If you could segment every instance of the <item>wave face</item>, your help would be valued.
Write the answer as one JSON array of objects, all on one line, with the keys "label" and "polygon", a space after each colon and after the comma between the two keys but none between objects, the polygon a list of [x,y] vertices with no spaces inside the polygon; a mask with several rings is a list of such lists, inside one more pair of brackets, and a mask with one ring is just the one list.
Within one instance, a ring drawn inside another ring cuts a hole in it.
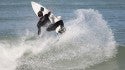
[{"label": "wave face", "polygon": [[107,60],[115,56],[117,52],[114,37],[112,31],[107,25],[107,23],[103,18],[101,14],[96,10],[90,9],[79,9],[74,12],[74,17],[66,22],[65,25],[67,29],[66,33],[60,36],[60,38],[58,42],[57,39],[53,34],[54,33],[46,33],[43,37],[39,38],[34,37],[34,33],[27,30],[25,36],[22,36],[18,38],[18,41],[14,40],[13,41],[15,42],[9,42],[5,40],[1,41],[0,44],[0,61],[1,59],[0,66],[0,70],[64,70],[71,69],[75,70],[80,69],[85,69],[96,64],[98,64]]}]

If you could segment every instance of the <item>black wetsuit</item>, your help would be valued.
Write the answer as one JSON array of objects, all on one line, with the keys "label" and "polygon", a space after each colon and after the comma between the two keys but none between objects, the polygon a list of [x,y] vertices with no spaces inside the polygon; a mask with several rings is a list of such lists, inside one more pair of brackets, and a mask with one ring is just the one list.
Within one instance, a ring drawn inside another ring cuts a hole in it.
[{"label": "black wetsuit", "polygon": [[46,14],[39,19],[41,20],[39,20],[37,25],[38,29],[38,35],[40,35],[41,31],[41,26],[44,26],[49,20],[50,22],[49,18],[50,14],[50,12],[47,14]]},{"label": "black wetsuit", "polygon": [[[40,19],[37,25],[38,29],[38,35],[40,35],[41,31],[41,27],[45,25],[46,25],[46,23],[50,22],[49,17],[51,13],[49,12],[50,13],[46,14],[40,18]],[[64,28],[64,24],[62,20],[60,20],[55,23],[53,23],[47,26],[46,31],[52,31],[56,30],[56,29],[60,24],[61,29],[62,30],[58,32],[61,33],[62,33],[66,30],[62,29]]]},{"label": "black wetsuit", "polygon": [[60,24],[61,28],[64,27],[64,24],[62,20],[60,20],[55,23],[50,25],[49,25],[47,29],[46,30],[48,31],[52,31],[56,29]]}]

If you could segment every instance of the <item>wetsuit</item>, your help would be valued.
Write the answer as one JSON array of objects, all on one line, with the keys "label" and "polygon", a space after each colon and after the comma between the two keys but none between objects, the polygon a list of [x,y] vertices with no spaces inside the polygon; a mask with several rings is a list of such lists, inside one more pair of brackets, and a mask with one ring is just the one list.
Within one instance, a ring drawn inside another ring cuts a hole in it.
[{"label": "wetsuit", "polygon": [[60,20],[55,23],[50,25],[49,25],[47,29],[46,30],[48,31],[52,31],[56,29],[60,24],[61,28],[64,27],[64,24],[62,20]]},{"label": "wetsuit", "polygon": [[40,20],[39,20],[37,25],[38,29],[38,35],[40,35],[41,31],[41,27],[45,25],[49,20],[50,12],[49,13],[44,15],[45,16],[40,17]]}]

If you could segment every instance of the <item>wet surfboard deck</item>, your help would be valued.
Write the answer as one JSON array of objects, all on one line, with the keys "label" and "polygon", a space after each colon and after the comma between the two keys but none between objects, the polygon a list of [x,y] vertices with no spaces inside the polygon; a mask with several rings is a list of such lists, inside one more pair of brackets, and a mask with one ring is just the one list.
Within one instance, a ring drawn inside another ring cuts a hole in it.
[{"label": "wet surfboard deck", "polygon": [[[38,12],[41,10],[41,6],[43,9],[44,7],[43,16],[49,12],[51,11],[49,10],[45,7],[40,4],[33,1],[31,1],[31,4],[34,11],[37,16],[38,16]],[[61,16],[56,16],[51,12],[49,19],[50,19],[51,23],[54,23],[60,20],[61,18]]]}]

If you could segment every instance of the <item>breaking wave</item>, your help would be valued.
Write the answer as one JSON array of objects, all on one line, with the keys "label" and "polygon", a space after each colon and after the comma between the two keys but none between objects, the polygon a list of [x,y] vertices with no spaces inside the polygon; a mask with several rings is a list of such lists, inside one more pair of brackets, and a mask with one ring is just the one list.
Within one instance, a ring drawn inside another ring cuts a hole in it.
[{"label": "breaking wave", "polygon": [[101,14],[96,10],[90,9],[79,9],[74,12],[75,16],[70,20],[65,23],[65,24],[67,31],[62,35],[60,35],[60,39],[58,41],[58,38],[53,34],[55,33],[45,33],[43,32],[44,35],[40,38],[37,38],[34,34],[33,32],[27,30],[26,33],[26,35],[24,36],[19,37],[18,40],[13,40],[13,42],[9,42],[5,40],[1,41],[0,44],[0,61],[1,59],[0,66],[0,70],[52,70],[50,69],[55,70],[80,69],[85,69],[96,64],[98,64],[107,60],[113,57],[114,57],[117,52],[117,51],[114,38],[112,31],[107,24],[107,23],[103,18]]}]

